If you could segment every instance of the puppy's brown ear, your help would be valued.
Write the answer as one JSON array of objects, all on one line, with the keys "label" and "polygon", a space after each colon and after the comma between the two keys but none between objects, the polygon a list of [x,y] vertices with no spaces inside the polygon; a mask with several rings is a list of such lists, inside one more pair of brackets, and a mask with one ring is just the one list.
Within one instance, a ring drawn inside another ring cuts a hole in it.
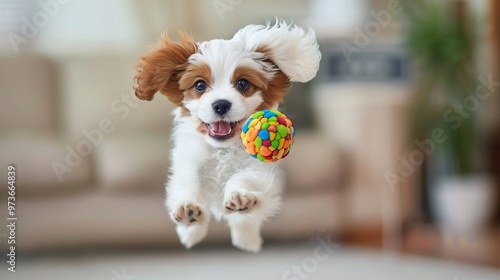
[{"label": "puppy's brown ear", "polygon": [[134,78],[135,84],[134,86],[135,94],[140,100],[152,100],[156,92],[160,91],[163,94],[172,102],[178,106],[182,106],[183,94],[178,85],[178,82],[183,71],[186,69],[188,57],[197,52],[197,47],[192,38],[184,33],[179,32],[181,43],[175,43],[169,38],[165,32],[160,37],[153,49],[148,53],[140,58],[136,67],[137,72]]}]

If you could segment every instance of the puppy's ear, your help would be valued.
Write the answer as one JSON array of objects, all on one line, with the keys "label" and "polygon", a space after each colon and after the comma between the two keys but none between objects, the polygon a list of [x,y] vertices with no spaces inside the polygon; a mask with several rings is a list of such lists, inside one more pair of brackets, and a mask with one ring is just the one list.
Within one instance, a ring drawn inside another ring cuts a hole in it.
[{"label": "puppy's ear", "polygon": [[152,50],[140,58],[136,67],[137,72],[134,79],[135,83],[134,88],[135,94],[139,99],[146,100],[152,100],[156,92],[160,91],[163,94],[167,96],[170,101],[177,105],[182,106],[183,94],[178,85],[178,82],[183,71],[186,69],[189,56],[197,52],[197,47],[192,38],[183,33],[179,32],[181,42],[179,44],[172,41],[165,33],[160,36],[158,41]]},{"label": "puppy's ear", "polygon": [[305,31],[293,24],[289,24],[283,20],[277,19],[275,25],[251,25],[247,26],[236,33],[232,40],[240,41],[244,50],[248,52],[264,53],[264,58],[272,61],[283,73],[289,77],[291,81],[306,82],[314,78],[319,68],[321,56],[314,31],[311,29]]}]

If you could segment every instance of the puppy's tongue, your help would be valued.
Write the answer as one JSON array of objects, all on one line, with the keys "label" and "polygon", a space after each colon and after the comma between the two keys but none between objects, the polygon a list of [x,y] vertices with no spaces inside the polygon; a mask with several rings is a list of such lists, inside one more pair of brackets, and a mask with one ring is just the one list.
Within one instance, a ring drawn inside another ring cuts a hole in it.
[{"label": "puppy's tongue", "polygon": [[226,135],[230,133],[231,131],[231,126],[229,122],[221,121],[217,122],[215,122],[210,125],[211,129],[211,133],[214,135]]}]

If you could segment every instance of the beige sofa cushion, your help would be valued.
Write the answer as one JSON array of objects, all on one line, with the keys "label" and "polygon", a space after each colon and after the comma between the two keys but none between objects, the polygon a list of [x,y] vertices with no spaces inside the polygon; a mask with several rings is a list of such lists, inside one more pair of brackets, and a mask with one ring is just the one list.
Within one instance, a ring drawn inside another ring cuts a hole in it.
[{"label": "beige sofa cushion", "polygon": [[[135,190],[140,191],[163,190],[167,176],[168,167],[170,162],[169,157],[171,148],[170,131],[164,130],[153,132],[143,132],[139,130],[133,134],[112,133],[105,136],[104,142],[96,147],[96,168],[98,172],[97,178],[99,183],[107,190],[118,191],[126,191]],[[286,174],[286,192],[307,192],[334,187],[338,180],[343,169],[339,163],[340,159],[336,150],[330,140],[316,133],[304,131],[296,137],[296,141],[289,156],[281,162]]]},{"label": "beige sofa cushion", "polygon": [[102,144],[97,147],[96,156],[96,161],[98,173],[97,178],[102,186],[107,190],[114,191],[153,191],[164,192],[164,188],[169,164],[169,157],[171,146],[169,135],[170,131],[164,130],[157,133],[152,133],[138,132],[134,134],[113,134],[106,137]]},{"label": "beige sofa cushion", "polygon": [[[147,247],[151,248],[182,247],[175,232],[174,224],[169,218],[165,209],[163,193],[127,194],[107,194],[91,192],[73,196],[24,199],[17,215],[24,218],[18,226],[19,251],[52,250],[74,248],[118,248]],[[263,236],[266,243],[275,240],[280,242],[301,239],[307,239],[315,234],[334,233],[342,227],[342,210],[338,207],[342,198],[330,191],[303,196],[283,196],[283,209],[279,214],[263,224]],[[215,243],[230,246],[229,230],[225,222],[212,221],[206,238],[200,245]],[[6,244],[0,242],[0,248]]]},{"label": "beige sofa cushion", "polygon": [[63,116],[63,127],[70,135],[79,137],[84,129],[97,128],[103,119],[110,119],[114,125],[113,133],[129,132],[134,134],[141,130],[155,131],[166,130],[171,126],[172,120],[171,112],[174,107],[166,98],[159,93],[153,102],[142,101],[136,98],[133,92],[133,78],[135,74],[135,65],[139,54],[132,54],[128,55],[73,57],[61,63],[62,84],[61,88],[62,94],[61,104]]},{"label": "beige sofa cushion", "polygon": [[331,140],[315,131],[300,130],[296,132],[295,142],[287,158],[282,160],[282,165],[286,173],[286,182],[287,192],[303,192],[316,191],[320,189],[330,188],[334,187],[339,180],[341,175],[345,169],[341,162],[341,156]]},{"label": "beige sofa cushion", "polygon": [[[4,169],[0,174],[0,178],[1,182],[7,182],[7,174],[6,169],[8,164],[14,164],[16,168],[16,173],[17,191],[21,193],[37,194],[51,192],[51,191],[64,192],[74,191],[76,189],[89,188],[90,178],[92,178],[92,155],[77,155],[75,150],[76,146],[75,141],[61,139],[57,139],[49,135],[39,134],[18,133],[0,138],[0,164]],[[58,170],[60,176],[58,177],[56,170]]]},{"label": "beige sofa cushion", "polygon": [[0,57],[0,91],[2,100],[0,103],[0,111],[2,115],[0,119],[0,136],[15,131],[30,131],[45,132],[54,130],[56,126],[56,111],[57,102],[55,74],[55,67],[51,61],[43,57],[24,55],[25,56],[7,57]]}]

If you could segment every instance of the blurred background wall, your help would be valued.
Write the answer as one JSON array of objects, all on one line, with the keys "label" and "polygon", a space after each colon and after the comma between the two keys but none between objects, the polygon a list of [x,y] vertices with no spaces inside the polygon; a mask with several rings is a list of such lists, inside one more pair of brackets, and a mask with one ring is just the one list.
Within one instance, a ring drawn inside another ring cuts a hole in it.
[{"label": "blurred background wall", "polygon": [[[13,163],[17,169],[18,216],[23,220],[18,229],[19,249],[28,252],[89,248],[175,248],[180,246],[163,206],[164,184],[167,174],[173,105],[158,97],[152,103],[136,100],[132,90],[135,62],[165,29],[176,39],[178,29],[190,33],[198,41],[230,37],[246,24],[271,22],[280,17],[315,29],[323,56],[318,77],[307,85],[294,85],[283,106],[298,128],[296,144],[290,156],[283,163],[288,179],[283,212],[269,222],[264,229],[265,241],[281,243],[305,240],[318,231],[348,243],[500,266],[499,196],[500,126],[499,120],[500,8],[496,1],[414,1],[410,4],[393,0],[296,0],[256,1],[234,0],[197,1],[124,0],[94,1],[72,0],[0,0],[0,162],[3,169]],[[225,225],[212,226],[206,244],[228,245],[229,236]],[[5,216],[6,191],[1,190],[1,215]],[[1,172],[0,181],[7,182],[7,172]]]}]

